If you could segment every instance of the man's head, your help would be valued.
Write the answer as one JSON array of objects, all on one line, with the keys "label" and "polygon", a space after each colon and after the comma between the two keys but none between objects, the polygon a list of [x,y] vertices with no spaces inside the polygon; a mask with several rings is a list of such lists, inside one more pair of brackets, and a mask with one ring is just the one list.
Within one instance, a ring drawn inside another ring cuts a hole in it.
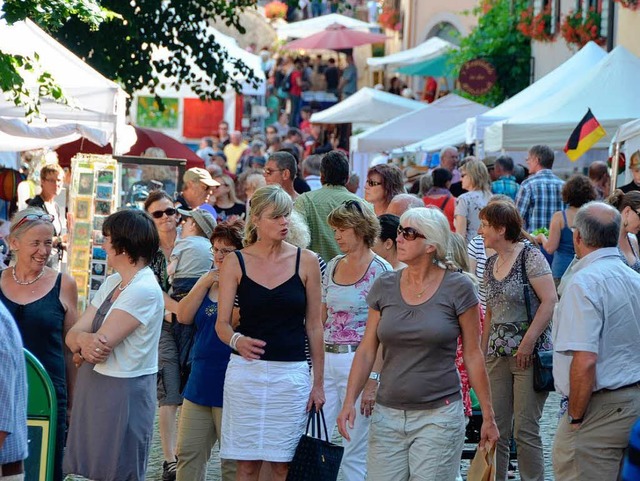
[{"label": "man's head", "polygon": [[349,178],[349,162],[346,155],[342,151],[336,150],[332,150],[325,154],[321,162],[321,180],[322,184],[341,186],[345,186]]},{"label": "man's head", "polygon": [[293,180],[295,179],[297,172],[297,163],[295,157],[287,152],[279,151],[272,153],[268,158],[264,170],[264,175],[267,185],[280,185],[286,190],[290,190],[293,186]]},{"label": "man's head", "polygon": [[226,168],[227,159],[225,154],[221,151],[218,151],[211,155],[211,159],[212,163],[219,165],[222,169]]},{"label": "man's head", "polygon": [[233,131],[230,135],[230,142],[235,146],[239,146],[242,142],[242,133],[239,131]]},{"label": "man's head", "polygon": [[459,156],[457,148],[450,146],[443,148],[440,153],[440,165],[452,173],[457,166]]},{"label": "man's head", "polygon": [[294,144],[302,145],[303,143],[303,139],[302,132],[297,128],[292,128],[287,132],[286,141],[286,142]]},{"label": "man's head", "polygon": [[311,155],[304,160],[302,165],[303,177],[306,177],[311,175],[320,176],[320,168],[322,157],[323,156],[315,154]]},{"label": "man's head", "polygon": [[512,158],[505,155],[501,155],[495,160],[494,169],[495,174],[496,178],[504,176],[509,176],[513,175],[514,167],[514,162]]},{"label": "man's head", "polygon": [[334,58],[330,58],[328,61],[329,66],[331,67],[335,67],[336,62]]},{"label": "man's head", "polygon": [[202,149],[209,147],[207,148],[213,148],[214,142],[212,137],[203,137],[200,142],[199,147]]},{"label": "man's head", "polygon": [[608,194],[610,187],[610,176],[608,167],[606,163],[602,161],[595,161],[590,164],[588,171],[588,176],[590,180],[596,188],[600,189],[603,193]]},{"label": "man's head", "polygon": [[395,215],[401,217],[403,213],[412,208],[421,207],[425,206],[423,201],[419,198],[414,195],[410,194],[396,194],[391,200],[387,208],[386,213]]},{"label": "man's head", "polygon": [[347,182],[346,187],[348,191],[354,194],[356,194],[359,188],[360,180],[360,179],[359,175],[355,173],[351,173],[349,177]]},{"label": "man's head", "polygon": [[586,204],[581,207],[576,214],[574,220],[573,239],[575,251],[578,258],[581,258],[598,249],[617,246],[620,232],[621,218],[621,214],[613,207],[602,202],[594,201]]},{"label": "man's head", "polygon": [[289,116],[287,112],[281,112],[279,116],[278,117],[278,121],[281,125],[285,126],[288,125],[289,121]]},{"label": "man's head", "polygon": [[273,126],[270,125],[265,128],[265,132],[267,141],[268,141],[278,134],[278,133],[277,129]]},{"label": "man's head", "polygon": [[228,122],[224,121],[219,122],[218,130],[218,134],[221,140],[223,140],[229,137],[229,126]]},{"label": "man's head", "polygon": [[535,145],[529,149],[526,161],[530,173],[533,174],[545,169],[550,169],[553,167],[554,159],[554,154],[552,149],[545,145]]},{"label": "man's head", "polygon": [[301,108],[300,113],[302,120],[305,121],[309,120],[311,116],[311,107],[309,106],[305,106]]},{"label": "man's head", "polygon": [[191,168],[184,173],[183,178],[183,186],[182,195],[191,208],[195,208],[207,202],[208,199],[211,194],[211,188],[219,185],[219,183],[215,181],[207,170],[200,168]]}]

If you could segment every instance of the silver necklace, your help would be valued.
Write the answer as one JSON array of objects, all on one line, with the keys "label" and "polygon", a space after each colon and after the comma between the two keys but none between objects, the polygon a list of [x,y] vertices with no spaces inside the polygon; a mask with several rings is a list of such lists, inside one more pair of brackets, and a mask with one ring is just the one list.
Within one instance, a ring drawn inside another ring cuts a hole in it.
[{"label": "silver necklace", "polygon": [[45,273],[45,269],[43,268],[39,274],[33,279],[29,281],[21,281],[17,278],[16,274],[15,265],[12,269],[12,276],[15,282],[20,285],[29,285],[33,284],[39,280],[44,274]]},{"label": "silver necklace", "polygon": [[121,282],[119,286],[118,285],[118,289],[120,292],[125,290],[132,282],[140,271],[137,271],[127,283],[126,283],[123,287]]}]

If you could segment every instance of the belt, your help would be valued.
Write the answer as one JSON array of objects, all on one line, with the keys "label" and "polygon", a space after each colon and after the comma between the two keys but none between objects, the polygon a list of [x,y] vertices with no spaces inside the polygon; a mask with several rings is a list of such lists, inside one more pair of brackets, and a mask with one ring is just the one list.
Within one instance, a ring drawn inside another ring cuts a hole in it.
[{"label": "belt", "polygon": [[337,344],[325,343],[324,348],[325,352],[332,353],[348,353],[355,352],[359,344]]},{"label": "belt", "polygon": [[608,392],[612,392],[635,387],[640,387],[640,381],[639,381],[613,389],[604,388],[593,392],[592,395],[604,393]]},{"label": "belt", "polygon": [[22,459],[21,461],[18,461],[0,465],[0,476],[4,477],[5,476],[9,476],[18,475],[24,473],[24,467]]}]

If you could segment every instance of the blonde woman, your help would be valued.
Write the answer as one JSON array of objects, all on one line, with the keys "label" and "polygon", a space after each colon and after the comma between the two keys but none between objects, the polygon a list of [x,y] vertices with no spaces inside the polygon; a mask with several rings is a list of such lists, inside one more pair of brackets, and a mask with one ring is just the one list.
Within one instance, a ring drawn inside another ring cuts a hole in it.
[{"label": "blonde woman", "polygon": [[235,184],[232,178],[226,175],[215,177],[215,180],[221,185],[214,187],[215,202],[214,205],[217,215],[217,220],[221,222],[227,220],[231,221],[238,218],[244,218],[246,210],[245,205],[236,198]]},{"label": "blonde woman", "polygon": [[[263,463],[270,463],[273,481],[284,481],[297,444],[305,429],[306,413],[313,405],[318,410],[324,405],[324,356],[322,346],[320,271],[317,257],[313,252],[298,248],[285,241],[288,232],[289,218],[293,205],[291,198],[280,186],[272,185],[258,189],[252,198],[251,211],[246,227],[245,248],[227,257],[220,272],[219,309],[216,331],[222,342],[229,344],[233,351],[227,370],[224,387],[222,432],[220,458],[237,460],[237,481],[257,480]],[[231,326],[232,313],[236,296],[240,311],[240,322],[236,332]],[[313,387],[305,354],[305,333],[308,338],[313,369]]]},{"label": "blonde woman", "polygon": [[462,186],[467,192],[459,196],[457,200],[454,215],[454,221],[455,231],[464,237],[467,244],[477,235],[480,224],[480,220],[478,215],[481,209],[485,207],[491,196],[491,180],[487,169],[483,162],[473,159],[465,163],[460,169]]}]

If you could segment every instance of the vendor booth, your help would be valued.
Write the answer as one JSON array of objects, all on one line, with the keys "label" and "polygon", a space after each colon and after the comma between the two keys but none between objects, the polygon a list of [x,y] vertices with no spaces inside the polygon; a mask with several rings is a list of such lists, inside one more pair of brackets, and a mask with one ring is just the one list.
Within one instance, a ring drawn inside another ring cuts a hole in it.
[{"label": "vendor booth", "polygon": [[304,20],[281,25],[277,27],[278,37],[282,39],[293,38],[303,38],[320,32],[327,29],[331,25],[337,23],[348,28],[365,32],[373,30],[380,30],[379,24],[372,24],[336,13],[333,13]]},{"label": "vendor booth", "polygon": [[[612,159],[612,186],[621,186],[627,184],[632,181],[632,176],[629,167],[631,156],[636,152],[640,151],[640,118],[621,125],[613,137],[611,145]],[[622,167],[622,156],[616,160],[616,155],[622,153],[627,160]]]},{"label": "vendor booth", "polygon": [[439,37],[432,37],[415,47],[382,57],[374,57],[367,60],[367,64],[374,70],[384,69],[388,67],[395,68],[405,65],[410,65],[436,58],[443,55],[452,50],[457,50],[457,46]]}]

